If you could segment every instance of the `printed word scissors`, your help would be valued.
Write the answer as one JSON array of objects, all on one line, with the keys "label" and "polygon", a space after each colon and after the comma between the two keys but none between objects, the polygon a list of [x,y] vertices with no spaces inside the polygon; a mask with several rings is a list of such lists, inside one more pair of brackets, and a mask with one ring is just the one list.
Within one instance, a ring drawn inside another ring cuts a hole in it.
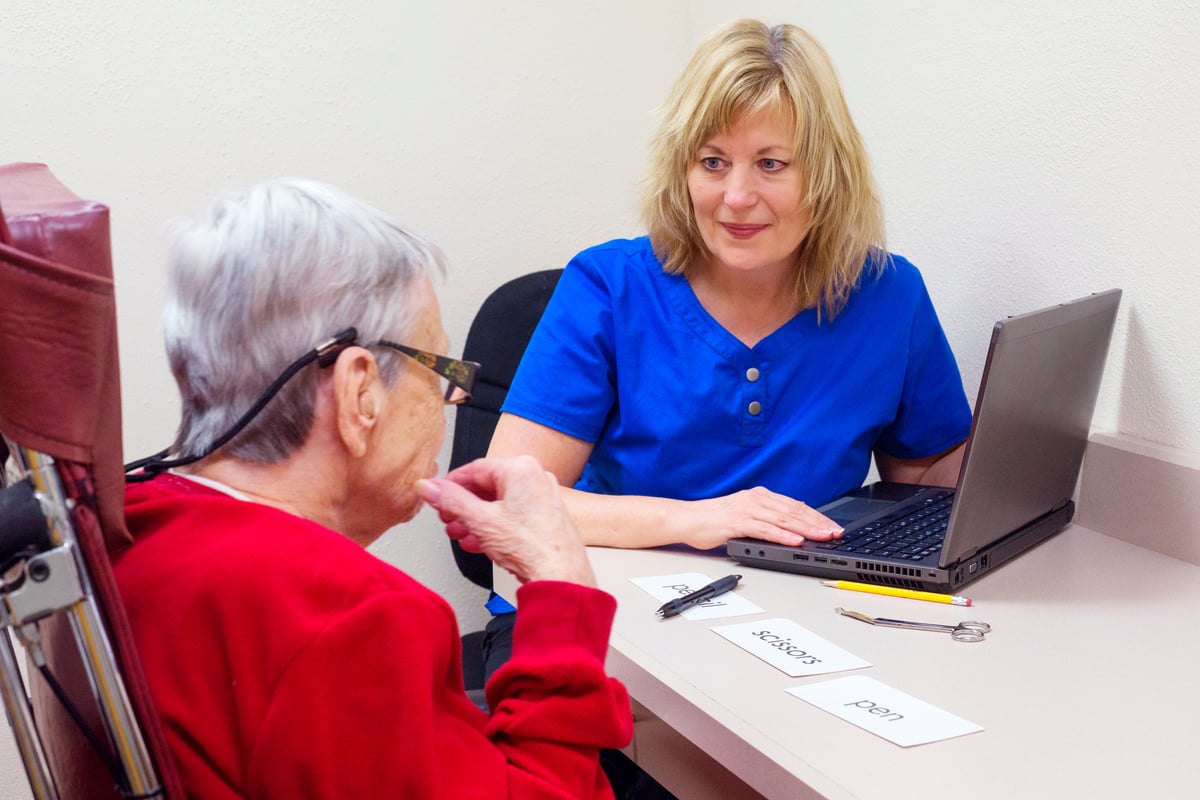
[{"label": "printed word scissors", "polygon": [[952,639],[963,642],[981,642],[991,630],[991,626],[987,622],[971,621],[964,621],[954,625],[917,622],[875,617],[853,611],[836,608],[837,613],[869,624],[878,626],[949,633]]}]

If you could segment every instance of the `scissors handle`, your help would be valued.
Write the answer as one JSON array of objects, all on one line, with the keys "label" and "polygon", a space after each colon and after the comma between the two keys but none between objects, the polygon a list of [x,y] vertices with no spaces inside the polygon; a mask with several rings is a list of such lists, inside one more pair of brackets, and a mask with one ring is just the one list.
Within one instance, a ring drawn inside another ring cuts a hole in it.
[{"label": "scissors handle", "polygon": [[972,642],[982,641],[991,630],[990,623],[969,620],[961,622],[951,634],[952,638],[957,641]]},{"label": "scissors handle", "polygon": [[965,642],[977,642],[981,641],[985,638],[984,633],[974,629],[958,627],[950,633],[952,639],[956,641]]}]

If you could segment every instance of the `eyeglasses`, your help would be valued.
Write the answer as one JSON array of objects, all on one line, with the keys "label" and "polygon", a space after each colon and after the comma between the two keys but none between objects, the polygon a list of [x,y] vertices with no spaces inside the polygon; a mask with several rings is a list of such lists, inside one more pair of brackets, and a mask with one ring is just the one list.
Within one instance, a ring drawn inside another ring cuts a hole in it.
[{"label": "eyeglasses", "polygon": [[[330,367],[335,363],[341,351],[356,343],[358,332],[352,327],[338,332],[335,336],[312,349],[293,362],[268,386],[251,407],[231,427],[200,452],[168,459],[169,448],[125,465],[126,481],[133,482],[148,480],[163,471],[195,462],[210,455],[230,441],[252,421],[289,380],[304,368],[315,361],[322,368]],[[453,359],[381,339],[375,345],[389,348],[407,355],[446,379],[448,384],[444,397],[447,404],[460,404],[471,398],[480,363]]]},{"label": "eyeglasses", "polygon": [[456,405],[467,401],[472,395],[480,363],[454,359],[385,340],[378,340],[375,345],[395,350],[409,356],[421,364],[444,378],[448,381],[444,397],[446,403]]}]

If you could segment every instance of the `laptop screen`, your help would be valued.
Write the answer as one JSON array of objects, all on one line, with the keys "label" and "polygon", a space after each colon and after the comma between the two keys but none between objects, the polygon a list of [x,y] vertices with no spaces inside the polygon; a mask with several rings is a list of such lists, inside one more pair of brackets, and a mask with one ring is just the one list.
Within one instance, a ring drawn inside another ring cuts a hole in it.
[{"label": "laptop screen", "polygon": [[1074,494],[1103,372],[1121,292],[1116,289],[995,323],[949,527],[952,535],[942,553],[941,565],[953,563],[1067,503]]}]

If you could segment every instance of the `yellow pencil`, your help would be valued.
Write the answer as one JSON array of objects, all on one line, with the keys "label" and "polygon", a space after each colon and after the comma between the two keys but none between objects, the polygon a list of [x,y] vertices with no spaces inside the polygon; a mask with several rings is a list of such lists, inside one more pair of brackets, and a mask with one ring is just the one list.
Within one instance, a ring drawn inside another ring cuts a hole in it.
[{"label": "yellow pencil", "polygon": [[967,597],[930,592],[913,590],[889,586],[838,580],[828,580],[820,582],[825,586],[833,588],[935,602],[964,606],[972,606],[972,600]]}]

